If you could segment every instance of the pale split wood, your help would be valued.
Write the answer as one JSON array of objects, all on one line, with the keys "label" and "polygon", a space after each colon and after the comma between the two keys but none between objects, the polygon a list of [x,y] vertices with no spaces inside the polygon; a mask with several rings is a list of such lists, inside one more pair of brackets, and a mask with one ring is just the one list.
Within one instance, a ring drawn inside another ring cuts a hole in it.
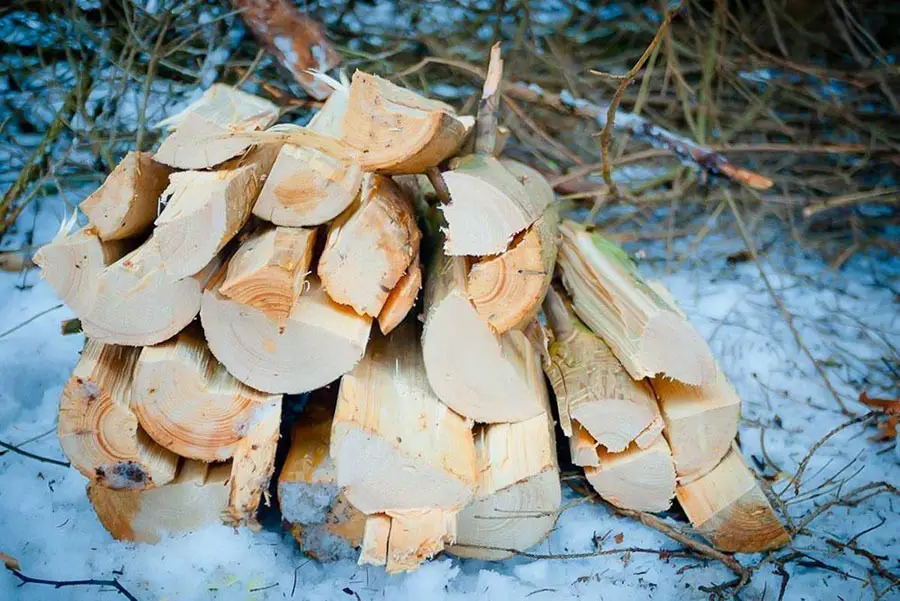
[{"label": "pale split wood", "polygon": [[598,234],[593,234],[581,225],[567,220],[560,225],[562,239],[558,259],[564,285],[572,297],[575,311],[590,329],[603,338],[632,377],[638,379],[661,374],[689,384],[702,385],[715,378],[715,364],[708,346],[689,322],[646,283],[624,251]]},{"label": "pale split wood", "polygon": [[360,565],[384,566],[389,574],[411,571],[444,549],[446,543],[452,543],[456,536],[456,512],[433,508],[425,508],[374,514],[367,517],[361,552],[358,561]]},{"label": "pale split wood", "polygon": [[697,532],[722,551],[752,553],[775,549],[790,543],[790,537],[740,453],[735,445],[715,468],[700,478],[677,488],[678,500]]},{"label": "pale split wood", "polygon": [[243,241],[228,263],[226,276],[219,289],[219,293],[237,302],[259,310],[277,323],[284,323],[303,290],[313,257],[313,252],[316,239],[316,229],[277,227],[262,227]]},{"label": "pale split wood", "polygon": [[501,57],[501,47],[498,41],[491,48],[488,68],[477,112],[475,139],[475,153],[487,155],[493,154],[496,144],[499,111],[504,62]]},{"label": "pale split wood", "polygon": [[157,345],[144,347],[140,354],[132,384],[131,406],[144,430],[152,439],[165,448],[183,457],[206,461],[223,461],[231,457],[239,443],[261,417],[268,415],[281,400],[281,396],[262,393],[247,386],[235,379],[210,353],[198,327],[188,327],[174,338]]},{"label": "pale split wood", "polygon": [[349,106],[349,82],[342,71],[340,77],[341,81],[331,80],[334,85],[330,95],[319,111],[314,114],[307,125],[308,129],[337,138],[343,138],[342,125]]},{"label": "pale split wood", "polygon": [[211,351],[233,376],[252,387],[267,392],[297,394],[325,386],[353,368],[365,352],[372,321],[369,316],[360,316],[350,308],[337,304],[329,298],[314,275],[307,276],[305,290],[296,300],[286,321],[282,324],[275,323],[263,312],[234,301],[220,294],[218,289],[225,275],[222,269],[202,294],[201,321]]},{"label": "pale split wood", "polygon": [[168,178],[172,171],[170,167],[154,161],[150,152],[130,151],[118,164],[100,187],[86,198],[79,206],[103,241],[123,239],[144,234],[151,228],[158,214],[159,197],[168,184]]},{"label": "pale split wood", "polygon": [[421,235],[411,201],[403,191],[388,177],[370,173],[365,179],[359,201],[330,224],[327,240],[318,263],[318,274],[324,289],[335,302],[351,306],[358,313],[375,317],[379,314],[390,293],[401,279],[418,253]]},{"label": "pale split wood", "polygon": [[101,524],[117,540],[145,543],[158,543],[165,535],[186,533],[208,525],[220,523],[226,508],[229,490],[227,484],[231,469],[230,463],[209,464],[201,461],[185,461],[179,469],[177,477],[166,485],[146,490],[114,490],[91,482],[87,488],[87,496]]},{"label": "pale split wood", "polygon": [[414,306],[418,298],[419,292],[422,287],[422,272],[420,256],[418,252],[414,259],[388,296],[377,317],[379,328],[384,335],[388,334],[401,323]]},{"label": "pale split wood", "polygon": [[654,443],[646,448],[640,448],[634,443],[621,453],[610,453],[599,446],[598,451],[599,460],[598,465],[585,467],[585,475],[588,481],[600,496],[615,506],[637,511],[658,512],[667,510],[671,505],[672,500],[675,495],[676,475],[670,451],[667,443],[663,437],[658,437]]},{"label": "pale split wood", "polygon": [[449,105],[425,98],[379,77],[357,70],[352,77],[349,96],[349,105],[342,126],[343,137],[348,143],[361,151],[362,170],[388,174],[419,173],[438,165],[458,150],[466,133],[466,128]]},{"label": "pale split wood", "polygon": [[468,422],[442,403],[428,385],[414,321],[408,319],[388,336],[374,335],[365,356],[352,371],[342,378],[331,437],[331,456],[335,463],[338,481],[350,502],[366,514],[431,507],[459,511],[472,497],[475,481],[475,448]]},{"label": "pale split wood", "polygon": [[159,125],[175,128],[163,141],[153,158],[157,162],[179,169],[206,169],[220,164],[243,153],[254,143],[248,137],[233,135],[264,130],[278,119],[279,109],[273,103],[224,84],[213,84],[201,97],[178,114],[168,118]]},{"label": "pale split wood", "polygon": [[598,467],[600,463],[600,457],[598,449],[598,441],[580,424],[576,421],[572,419],[571,424],[572,435],[569,438],[570,456],[573,464],[584,467],[589,466]]},{"label": "pale split wood", "polygon": [[244,157],[231,161],[215,172],[187,171],[172,174],[162,197],[165,207],[155,221],[154,237],[158,240],[165,271],[174,281],[200,272],[247,222],[266,175],[280,150],[277,144],[266,144],[253,149]]},{"label": "pale split wood", "polygon": [[386,566],[391,523],[391,519],[387,514],[377,513],[367,516],[364,527],[364,531],[358,563],[360,565]]},{"label": "pale split wood", "polygon": [[154,442],[139,426],[137,418],[130,407],[132,377],[141,349],[102,344],[92,340],[88,340],[77,365],[62,391],[59,413],[58,434],[61,446],[73,466],[93,482],[114,489],[141,489],[164,485],[175,477],[179,457]]}]

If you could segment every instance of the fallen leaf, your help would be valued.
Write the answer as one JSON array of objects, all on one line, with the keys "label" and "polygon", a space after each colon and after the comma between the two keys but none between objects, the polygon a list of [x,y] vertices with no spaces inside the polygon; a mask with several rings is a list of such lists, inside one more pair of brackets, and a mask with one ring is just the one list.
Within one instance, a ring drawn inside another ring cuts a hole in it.
[{"label": "fallen leaf", "polygon": [[616,535],[615,535],[614,539],[616,544],[620,544],[623,542],[624,538],[624,534],[620,532]]},{"label": "fallen leaf", "polygon": [[893,414],[888,416],[888,419],[878,424],[877,426],[879,433],[869,438],[874,442],[887,442],[896,438],[898,433],[898,422],[900,422],[900,416]]},{"label": "fallen leaf", "polygon": [[859,402],[871,408],[884,413],[900,415],[900,398],[896,399],[891,399],[875,398],[869,397],[864,390],[859,396]]},{"label": "fallen leaf", "polygon": [[17,559],[7,554],[0,552],[0,559],[6,568],[10,570],[20,570],[20,565]]}]

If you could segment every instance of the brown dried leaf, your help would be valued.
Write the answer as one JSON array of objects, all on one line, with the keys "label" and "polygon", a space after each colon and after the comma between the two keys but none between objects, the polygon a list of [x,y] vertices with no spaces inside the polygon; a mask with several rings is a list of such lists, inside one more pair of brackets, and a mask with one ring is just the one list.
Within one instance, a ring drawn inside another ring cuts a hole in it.
[{"label": "brown dried leaf", "polygon": [[20,570],[20,565],[17,559],[5,553],[0,552],[0,559],[5,567],[9,570]]},{"label": "brown dried leaf", "polygon": [[859,396],[859,402],[873,409],[887,414],[900,415],[900,398],[896,399],[891,399],[875,398],[869,397],[864,390]]},{"label": "brown dried leaf", "polygon": [[616,535],[615,535],[614,539],[617,544],[621,544],[623,542],[624,538],[624,534],[620,532]]}]

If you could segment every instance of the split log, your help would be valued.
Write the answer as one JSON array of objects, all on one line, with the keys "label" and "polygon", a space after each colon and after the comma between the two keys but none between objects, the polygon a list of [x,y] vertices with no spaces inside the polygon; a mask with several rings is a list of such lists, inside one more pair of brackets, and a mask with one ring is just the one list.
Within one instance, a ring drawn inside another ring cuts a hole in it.
[{"label": "split log", "polygon": [[389,174],[420,173],[441,163],[460,148],[466,133],[466,128],[449,105],[425,98],[379,77],[357,70],[353,75],[350,88],[348,109],[342,126],[343,137],[351,145],[361,150],[362,170]]},{"label": "split log", "polygon": [[133,152],[128,153],[109,175],[101,186],[84,200],[79,206],[103,241],[123,239],[143,234],[151,228],[158,214],[158,207],[160,196],[167,185],[171,168],[154,161],[150,152]]},{"label": "split log", "polygon": [[230,162],[219,170],[210,172],[192,171],[175,173],[170,176],[170,182],[162,196],[165,207],[156,220],[154,235],[158,240],[165,271],[174,281],[200,272],[247,222],[263,182],[278,152],[278,145],[266,144],[252,151],[244,158]]},{"label": "split log", "polygon": [[360,554],[359,563],[383,566],[389,574],[412,571],[444,549],[446,543],[451,543],[456,538],[456,513],[432,508],[385,513],[368,516],[363,545],[364,552]]},{"label": "split log", "polygon": [[421,234],[416,223],[416,216],[409,198],[387,177],[371,173],[366,179],[358,202],[330,225],[327,241],[318,264],[318,273],[323,287],[334,301],[353,307],[359,313],[375,317],[379,314],[388,296],[403,276],[418,253]]},{"label": "split log", "polygon": [[475,432],[477,471],[478,477],[474,501],[459,514],[457,528],[457,542],[449,550],[456,555],[487,560],[498,560],[513,556],[513,551],[524,551],[537,544],[547,536],[555,524],[561,502],[561,494],[554,428],[545,385],[541,382],[545,412],[533,418],[518,423],[478,425]]},{"label": "split log", "polygon": [[563,284],[572,296],[575,311],[586,324],[607,343],[632,377],[637,380],[661,374],[688,384],[702,385],[715,379],[715,363],[707,345],[690,323],[647,285],[628,256],[621,249],[598,234],[591,234],[582,225],[566,220],[561,226],[562,240],[558,258]]},{"label": "split log", "polygon": [[76,315],[83,316],[90,312],[97,300],[101,274],[106,267],[117,261],[134,247],[131,242],[125,241],[102,241],[93,227],[85,227],[73,233],[66,232],[68,225],[64,224],[59,234],[49,243],[40,248],[33,258],[34,263],[40,267],[42,278],[49,284],[56,294]]},{"label": "split log", "polygon": [[227,484],[231,469],[230,463],[207,464],[201,461],[185,461],[174,480],[164,486],[146,490],[113,490],[95,483],[88,484],[87,495],[101,524],[115,539],[143,543],[157,543],[167,534],[184,533],[209,525],[219,523],[226,508],[229,488]]},{"label": "split log", "polygon": [[223,84],[213,84],[200,98],[178,114],[168,118],[158,125],[163,126],[173,126],[174,130],[163,142],[153,157],[157,162],[179,169],[205,169],[213,167],[241,154],[253,144],[253,140],[245,136],[232,136],[238,133],[245,133],[264,130],[279,118],[279,108],[271,102]]},{"label": "split log", "polygon": [[599,442],[580,424],[576,420],[571,420],[570,425],[572,434],[569,438],[570,456],[571,460],[574,465],[585,467],[589,466],[596,467],[600,465],[600,457],[598,449]]},{"label": "split log", "polygon": [[332,301],[324,291],[315,276],[309,276],[306,281],[309,286],[296,300],[284,324],[275,323],[263,312],[234,301],[222,295],[218,290],[225,273],[222,269],[202,294],[201,321],[211,352],[237,379],[258,390],[275,393],[301,393],[325,386],[353,368],[365,352],[371,326],[371,318],[358,315],[353,311]]},{"label": "split log", "polygon": [[450,255],[463,255],[482,256],[498,254],[506,251],[515,235],[532,225],[545,211],[554,196],[537,191],[544,187],[536,179],[542,176],[529,169],[527,173],[523,167],[514,167],[515,172],[494,157],[473,155],[451,160],[451,170],[442,174],[452,201],[440,206],[447,223],[444,251]]},{"label": "split log", "polygon": [[275,468],[275,458],[280,429],[282,404],[280,395],[275,402],[264,405],[258,409],[255,421],[247,430],[245,435],[237,445],[234,452],[230,477],[230,490],[226,511],[228,523],[235,527],[246,525],[254,529],[259,527],[256,516],[259,505],[264,495],[268,505],[268,487]]},{"label": "split log", "polygon": [[603,499],[618,507],[637,511],[658,512],[668,510],[675,494],[676,476],[673,462],[668,445],[663,437],[659,437],[652,445],[643,450],[634,443],[621,453],[610,453],[598,447],[599,463],[596,467],[585,467],[585,475],[588,481]]},{"label": "split log", "polygon": [[737,448],[733,448],[718,465],[701,478],[677,488],[678,500],[697,532],[719,549],[728,552],[739,552],[754,553],[778,548],[790,542],[790,537],[778,518],[761,488]]},{"label": "split log", "polygon": [[701,387],[693,387],[665,378],[654,379],[652,384],[659,400],[659,405],[665,424],[665,433],[671,448],[679,478],[682,483],[700,476],[712,469],[719,463],[728,451],[737,434],[741,411],[741,401],[721,369],[717,367],[717,376],[711,384]]},{"label": "split log", "polygon": [[364,527],[364,531],[358,563],[364,565],[385,566],[387,561],[388,545],[391,526],[391,518],[385,514],[377,513],[367,517]]},{"label": "split log", "polygon": [[139,426],[137,418],[130,408],[132,375],[141,349],[102,344],[93,340],[88,340],[78,363],[63,390],[60,401],[58,431],[61,447],[73,466],[93,482],[112,489],[141,489],[164,485],[175,477],[179,457],[155,443]]},{"label": "split log", "polygon": [[409,266],[406,273],[402,276],[388,296],[377,318],[382,334],[387,335],[403,321],[407,314],[411,311],[417,300],[419,292],[422,286],[422,273],[420,256],[418,252]]},{"label": "split log", "polygon": [[424,508],[459,510],[471,500],[475,482],[475,450],[471,432],[466,420],[441,403],[428,384],[416,334],[416,322],[407,320],[387,337],[377,335],[370,343],[365,356],[353,370],[342,378],[331,437],[331,456],[336,465],[338,482],[350,502],[366,514]]},{"label": "split log", "polygon": [[662,434],[663,422],[652,390],[645,380],[634,381],[606,344],[580,321],[564,292],[554,287],[549,290],[543,306],[547,322],[554,334],[554,339],[545,358],[544,368],[554,390],[557,402],[561,428],[569,436],[574,436],[573,420],[578,422],[598,442],[611,452],[620,452],[633,442],[643,449],[650,445]]},{"label": "split log", "polygon": [[223,461],[232,457],[238,444],[260,418],[268,415],[281,400],[280,396],[261,393],[237,381],[212,357],[198,328],[189,327],[172,339],[157,345],[143,348],[134,375],[131,406],[144,430],[152,439],[165,448],[183,457],[205,461]]},{"label": "split log", "polygon": [[226,277],[219,289],[220,294],[236,302],[259,310],[278,323],[284,323],[302,291],[311,264],[316,237],[316,230],[312,229],[281,227],[269,227],[260,229],[245,240],[229,261]]},{"label": "split log", "polygon": [[319,79],[330,84],[332,90],[323,106],[312,117],[307,125],[307,129],[339,139],[343,139],[342,125],[349,106],[349,83],[343,70],[340,74],[340,81],[329,78],[324,78],[320,75]]},{"label": "split log", "polygon": [[208,274],[207,269],[193,277],[173,281],[164,271],[158,240],[153,236],[136,249],[102,271],[98,278],[96,298],[90,311],[79,315],[85,335],[99,342],[136,346],[156,344],[173,336],[193,320],[199,311],[202,288]]}]

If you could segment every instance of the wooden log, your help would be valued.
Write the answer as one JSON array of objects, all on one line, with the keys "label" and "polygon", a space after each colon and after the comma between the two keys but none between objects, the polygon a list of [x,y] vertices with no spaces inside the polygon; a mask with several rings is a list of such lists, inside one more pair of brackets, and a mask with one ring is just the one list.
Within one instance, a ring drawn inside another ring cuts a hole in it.
[{"label": "wooden log", "polygon": [[429,276],[425,293],[425,326],[422,341],[423,354],[429,383],[439,398],[455,411],[478,422],[488,423],[521,421],[541,414],[543,409],[539,396],[535,393],[537,381],[543,382],[543,376],[530,343],[522,333],[514,330],[497,337],[477,312],[466,292],[465,260],[460,257],[449,257],[437,251]]},{"label": "wooden log", "polygon": [[93,227],[86,227],[69,234],[65,224],[59,234],[49,243],[40,248],[33,258],[34,263],[40,267],[42,278],[49,284],[56,294],[76,315],[83,316],[90,312],[97,300],[100,276],[105,268],[118,260],[134,247],[131,242],[125,241],[102,241]]},{"label": "wooden log", "polygon": [[153,236],[136,249],[103,270],[98,277],[96,298],[90,311],[80,315],[83,331],[89,337],[100,342],[136,346],[156,344],[173,336],[194,319],[199,311],[202,291],[208,272],[204,270],[195,276],[173,281],[165,272],[157,238]]},{"label": "wooden log", "polygon": [[652,445],[644,449],[633,444],[621,453],[612,453],[605,451],[602,447],[598,448],[599,465],[595,467],[585,467],[585,476],[594,489],[607,501],[618,507],[639,511],[658,512],[668,510],[675,494],[676,475],[673,462],[668,445],[663,437],[659,437]]},{"label": "wooden log", "polygon": [[179,169],[205,169],[213,167],[241,154],[253,144],[253,140],[239,134],[263,130],[276,121],[279,115],[279,108],[271,102],[223,84],[213,84],[200,98],[178,114],[164,120],[159,126],[170,126],[175,128],[163,142],[153,157],[155,161]]},{"label": "wooden log", "polygon": [[515,173],[496,158],[477,155],[471,155],[452,160],[450,170],[441,174],[451,196],[451,202],[442,204],[440,208],[447,222],[444,250],[449,255],[463,255],[482,256],[499,254],[507,250],[515,235],[532,225],[544,212],[554,196],[534,192],[539,185],[535,180],[538,174],[526,175],[523,167],[518,167]]},{"label": "wooden log", "polygon": [[478,478],[474,501],[459,513],[456,544],[449,549],[456,555],[487,560],[498,560],[512,556],[514,551],[524,551],[534,546],[546,537],[555,524],[561,502],[561,494],[554,428],[545,384],[541,380],[542,396],[545,412],[528,420],[509,424],[478,425],[475,432],[477,470]]},{"label": "wooden log", "polygon": [[174,281],[196,274],[212,261],[217,254],[246,224],[263,182],[278,152],[278,145],[263,145],[250,152],[246,157],[230,162],[217,171],[192,171],[175,173],[170,176],[170,182],[162,196],[165,206],[155,223],[154,237],[158,240],[165,271]]},{"label": "wooden log", "polygon": [[638,380],[660,374],[689,384],[701,385],[715,379],[715,364],[708,346],[689,322],[646,284],[631,261],[621,249],[598,234],[591,234],[582,225],[566,220],[560,227],[562,238],[558,259],[563,283],[573,298],[575,312],[595,333],[602,337],[632,377]]},{"label": "wooden log", "polygon": [[160,196],[167,185],[172,168],[153,161],[151,153],[131,151],[125,156],[96,191],[89,195],[79,206],[103,241],[116,240],[141,235],[149,231],[158,214],[158,207]]},{"label": "wooden log", "polygon": [[137,418],[130,408],[132,378],[140,349],[101,344],[93,340],[88,340],[78,363],[63,390],[60,401],[58,432],[61,447],[74,467],[93,482],[114,489],[141,489],[164,485],[175,477],[179,457],[155,443],[139,426]]},{"label": "wooden log", "polygon": [[414,259],[388,296],[377,318],[380,330],[384,336],[388,334],[401,323],[416,303],[422,284],[422,273],[420,256],[418,252]]},{"label": "wooden log", "polygon": [[332,90],[323,106],[312,117],[307,125],[307,129],[339,139],[343,138],[342,125],[349,106],[349,87],[350,83],[343,70],[340,74],[340,81],[329,78],[319,78],[330,84]]},{"label": "wooden log", "polygon": [[307,276],[308,287],[296,300],[286,321],[282,324],[275,323],[263,312],[227,298],[218,291],[225,273],[222,269],[202,294],[201,321],[210,349],[215,357],[239,380],[256,389],[276,393],[301,393],[325,386],[353,368],[364,354],[371,327],[371,318],[358,315],[353,311],[332,301],[324,291],[315,276]]},{"label": "wooden log", "polygon": [[281,401],[281,396],[262,393],[239,382],[210,354],[199,327],[189,327],[170,340],[157,345],[144,347],[140,354],[132,384],[131,406],[144,430],[152,439],[165,448],[183,457],[205,461],[224,461],[233,455],[239,443],[261,417],[268,415]]},{"label": "wooden log", "polygon": [[336,465],[338,483],[351,503],[366,514],[424,508],[433,508],[457,511],[471,500],[475,483],[475,448],[467,421],[441,403],[428,384],[413,321],[407,320],[387,337],[377,336],[371,340],[365,356],[352,371],[342,377],[332,431],[330,454]]},{"label": "wooden log", "polygon": [[318,274],[324,288],[332,299],[339,303],[351,306],[359,313],[375,317],[379,314],[388,296],[403,276],[418,253],[421,236],[411,202],[398,186],[387,177],[373,174],[367,176],[358,202],[330,225],[327,240],[318,265]]},{"label": "wooden log", "polygon": [[598,442],[611,452],[621,452],[633,442],[642,448],[649,447],[662,433],[663,421],[652,390],[645,380],[634,381],[606,344],[585,326],[576,315],[570,301],[562,290],[554,286],[547,294],[543,307],[547,322],[554,335],[544,362],[544,369],[555,392],[561,427],[568,436],[574,436],[574,429],[570,424],[574,419]]},{"label": "wooden log", "polygon": [[237,445],[234,451],[230,479],[231,486],[226,511],[226,521],[234,527],[246,525],[256,530],[259,526],[255,516],[264,494],[267,506],[269,501],[268,491],[269,483],[275,468],[275,458],[280,429],[282,404],[280,395],[276,402],[264,405],[257,412],[254,423],[248,428],[245,435]]},{"label": "wooden log", "polygon": [[316,237],[316,229],[281,227],[264,227],[255,232],[243,242],[229,262],[225,279],[219,289],[220,294],[236,302],[259,310],[277,323],[284,323],[302,292],[310,269]]},{"label": "wooden log", "polygon": [[368,516],[365,523],[360,555],[358,561],[359,565],[385,566],[387,562],[388,545],[391,526],[391,518],[385,514],[377,513]]},{"label": "wooden log", "polygon": [[145,490],[114,490],[91,482],[87,488],[87,495],[99,520],[106,530],[117,540],[156,544],[167,534],[185,533],[209,525],[219,523],[226,508],[229,489],[227,485],[231,470],[230,463],[209,464],[201,461],[185,461],[180,468],[176,478],[164,486]]},{"label": "wooden log", "polygon": [[439,164],[455,153],[463,142],[466,130],[450,106],[438,101],[427,99],[379,77],[357,70],[353,75],[350,88],[348,108],[342,126],[343,137],[351,145],[361,150],[362,170],[389,174],[420,173]]},{"label": "wooden log", "polygon": [[456,513],[432,508],[368,515],[359,564],[383,566],[389,574],[412,571],[444,549],[446,543],[451,543],[456,538]]},{"label": "wooden log", "polygon": [[754,553],[778,548],[790,542],[790,537],[775,513],[761,488],[737,448],[733,448],[713,470],[695,481],[678,487],[676,491],[678,500],[697,532],[719,549],[728,552]]},{"label": "wooden log", "polygon": [[584,467],[589,466],[596,467],[600,465],[600,457],[598,449],[598,441],[580,424],[576,420],[570,421],[572,434],[569,438],[570,454],[571,461],[575,465]]}]

